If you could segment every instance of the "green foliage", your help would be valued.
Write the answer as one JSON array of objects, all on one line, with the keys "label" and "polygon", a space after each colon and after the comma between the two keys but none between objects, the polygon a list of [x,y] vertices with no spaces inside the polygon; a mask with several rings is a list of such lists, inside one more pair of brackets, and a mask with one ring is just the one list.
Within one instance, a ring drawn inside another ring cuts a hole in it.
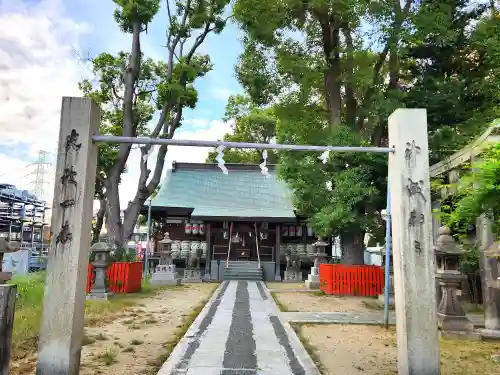
[{"label": "green foliage", "polygon": [[442,209],[444,222],[452,228],[457,233],[466,234],[470,225],[475,225],[477,217],[484,213],[493,219],[493,228],[497,238],[500,233],[500,201],[498,198],[500,191],[500,144],[497,144],[484,153],[481,161],[473,165],[470,171],[461,177],[457,185],[458,192],[459,193],[449,198],[450,203]]},{"label": "green foliage", "polygon": [[[337,235],[361,228],[366,231],[374,231],[381,226],[373,215],[377,209],[385,206],[384,197],[385,177],[387,168],[384,156],[376,154],[354,153],[329,153],[327,161],[320,160],[320,153],[308,152],[280,152],[280,176],[288,183],[294,194],[296,208],[301,215],[309,218],[311,224],[320,235]],[[281,120],[278,132],[278,143],[287,143],[329,145],[358,145],[364,143],[360,136],[346,127],[340,127],[331,132],[327,125],[327,120],[320,108],[291,103],[280,108],[277,112]],[[307,128],[300,125],[307,122]]]},{"label": "green foliage", "polygon": [[[277,119],[273,108],[262,109],[255,106],[251,101],[249,97],[237,95],[230,97],[226,108],[225,121],[231,120],[235,122],[232,127],[232,133],[224,134],[223,141],[254,143],[270,143],[276,135]],[[249,149],[229,149],[224,151],[224,160],[228,163],[241,163],[258,164],[262,162],[261,150]],[[278,159],[277,153],[272,150],[267,150],[268,156],[267,160],[269,164],[275,164]],[[211,151],[207,158],[207,162],[216,163],[217,151]]]},{"label": "green foliage", "polygon": [[[233,8],[235,18],[244,33],[243,41],[244,49],[236,68],[236,76],[257,108],[273,108],[277,126],[277,139],[279,143],[330,145],[364,145],[387,146],[387,118],[398,107],[427,108],[431,161],[435,162],[449,155],[480,134],[487,123],[497,116],[500,90],[498,77],[500,38],[498,17],[485,17],[485,6],[465,0],[426,0],[412,3],[410,8],[399,8],[400,2],[333,0],[273,0],[265,1],[237,0]],[[354,232],[366,231],[375,236],[383,235],[384,226],[378,213],[385,205],[387,165],[384,156],[331,154],[326,164],[319,161],[317,153],[280,153],[280,176],[292,187],[298,211],[309,218],[315,230],[323,234],[340,234],[349,240]],[[253,107],[246,105],[240,109],[248,116]]]},{"label": "green foliage", "polygon": [[114,19],[122,31],[128,33],[133,33],[133,25],[136,24],[141,28],[146,29],[148,24],[152,21],[154,17],[158,12],[160,8],[160,0],[113,0],[114,3],[118,5],[118,7],[114,12]]}]

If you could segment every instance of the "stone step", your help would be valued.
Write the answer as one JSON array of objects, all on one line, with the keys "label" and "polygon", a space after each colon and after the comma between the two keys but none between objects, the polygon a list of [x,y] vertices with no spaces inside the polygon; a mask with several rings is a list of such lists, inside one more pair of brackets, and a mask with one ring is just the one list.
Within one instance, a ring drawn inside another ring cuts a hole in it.
[{"label": "stone step", "polygon": [[229,276],[224,276],[223,280],[231,280],[248,281],[263,281],[263,278],[255,277],[234,276],[228,277]]},{"label": "stone step", "polygon": [[234,274],[238,273],[253,274],[261,274],[263,273],[262,270],[236,270],[232,269],[234,270],[226,270],[225,269],[224,274]]}]

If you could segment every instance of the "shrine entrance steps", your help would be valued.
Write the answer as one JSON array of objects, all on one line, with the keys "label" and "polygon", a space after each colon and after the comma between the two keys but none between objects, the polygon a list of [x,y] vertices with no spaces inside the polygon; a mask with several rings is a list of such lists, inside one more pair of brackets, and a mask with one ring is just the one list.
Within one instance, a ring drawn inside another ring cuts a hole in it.
[{"label": "shrine entrance steps", "polygon": [[264,282],[244,281],[223,281],[210,300],[159,371],[157,375],[321,375],[288,322],[282,319],[278,308]]},{"label": "shrine entrance steps", "polygon": [[263,281],[263,272],[262,267],[258,267],[258,262],[250,261],[230,261],[228,267],[224,267],[223,280],[238,280],[259,281]]}]

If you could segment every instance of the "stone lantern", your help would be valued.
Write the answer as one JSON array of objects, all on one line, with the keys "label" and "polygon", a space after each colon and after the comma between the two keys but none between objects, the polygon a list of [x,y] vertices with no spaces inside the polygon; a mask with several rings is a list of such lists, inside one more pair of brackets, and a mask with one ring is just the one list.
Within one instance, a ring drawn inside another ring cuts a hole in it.
[{"label": "stone lantern", "polygon": [[437,309],[438,321],[438,325],[441,329],[443,334],[457,334],[461,335],[466,334],[469,336],[474,335],[473,331],[474,329],[473,325],[464,312],[457,297],[457,289],[461,287],[463,280],[468,277],[459,271],[459,263],[462,252],[458,247],[454,239],[451,235],[451,230],[447,227],[440,227],[439,233],[434,250],[437,268],[435,278],[442,290],[442,295]]},{"label": "stone lantern", "polygon": [[315,250],[314,254],[311,255],[314,257],[314,263],[311,268],[311,272],[308,276],[308,280],[305,281],[306,287],[310,289],[320,289],[319,267],[320,259],[323,259],[326,255],[326,248],[329,244],[320,238],[318,238],[316,242],[312,244],[312,245]]},{"label": "stone lantern", "polygon": [[177,277],[176,267],[173,263],[171,246],[173,241],[171,240],[168,231],[164,235],[163,239],[158,242],[158,253],[160,258],[159,263],[156,267],[151,280],[152,283],[165,285],[172,284],[179,285],[181,280],[181,279]]},{"label": "stone lantern", "polygon": [[87,299],[108,299],[113,293],[109,292],[108,289],[107,270],[109,265],[109,257],[110,249],[107,243],[103,242],[98,242],[91,246],[90,251],[95,254],[92,264],[95,274],[94,284],[89,295],[88,294]]}]

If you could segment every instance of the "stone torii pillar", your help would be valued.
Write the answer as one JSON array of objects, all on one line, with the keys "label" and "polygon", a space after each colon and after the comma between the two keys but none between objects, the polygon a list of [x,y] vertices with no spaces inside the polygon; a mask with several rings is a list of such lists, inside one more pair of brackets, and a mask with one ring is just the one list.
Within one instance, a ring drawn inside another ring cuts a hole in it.
[{"label": "stone torii pillar", "polygon": [[62,103],[54,197],[52,208],[51,230],[53,234],[50,243],[39,344],[36,371],[36,375],[79,375],[81,348],[84,330],[84,313],[85,291],[88,269],[92,212],[94,195],[98,148],[91,137],[98,134],[100,122],[100,107],[89,98],[63,97]]},{"label": "stone torii pillar", "polygon": [[389,132],[389,146],[396,150],[389,154],[389,176],[391,196],[392,236],[392,251],[394,263],[394,279],[398,357],[398,375],[440,375],[440,352],[438,338],[435,280],[435,263],[433,249],[428,147],[427,118],[425,109],[397,109],[389,118],[388,128]]}]

